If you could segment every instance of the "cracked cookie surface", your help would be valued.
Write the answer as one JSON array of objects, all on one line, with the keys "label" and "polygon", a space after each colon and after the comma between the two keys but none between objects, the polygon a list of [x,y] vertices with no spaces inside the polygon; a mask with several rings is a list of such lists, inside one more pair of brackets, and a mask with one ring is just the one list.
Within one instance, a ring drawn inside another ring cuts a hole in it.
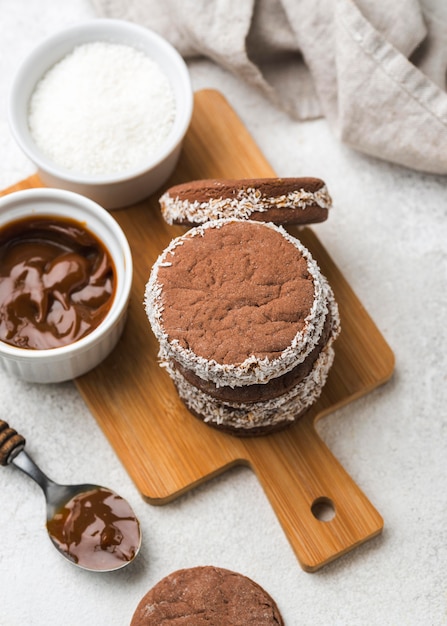
[{"label": "cracked cookie surface", "polygon": [[246,576],[226,569],[210,566],[203,566],[175,571],[167,576],[154,586],[141,600],[131,621],[131,626],[226,626],[283,626],[284,623],[274,600],[261,586]]}]

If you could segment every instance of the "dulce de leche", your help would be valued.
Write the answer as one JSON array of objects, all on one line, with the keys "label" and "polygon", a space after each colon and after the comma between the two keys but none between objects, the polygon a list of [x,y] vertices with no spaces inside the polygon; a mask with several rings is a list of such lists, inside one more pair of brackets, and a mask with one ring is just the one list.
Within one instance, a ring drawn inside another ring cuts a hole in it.
[{"label": "dulce de leche", "polygon": [[94,570],[115,569],[134,558],[138,550],[140,541],[140,528],[139,523],[133,511],[127,501],[111,490],[101,487],[97,487],[74,497],[47,522],[47,528],[53,542],[68,558],[82,567]]},{"label": "dulce de leche", "polygon": [[10,223],[0,229],[0,340],[20,348],[35,349],[52,349],[72,343],[87,335],[102,322],[112,305],[116,284],[116,273],[110,254],[97,237],[87,230],[83,224],[71,219],[49,216],[32,216]]}]

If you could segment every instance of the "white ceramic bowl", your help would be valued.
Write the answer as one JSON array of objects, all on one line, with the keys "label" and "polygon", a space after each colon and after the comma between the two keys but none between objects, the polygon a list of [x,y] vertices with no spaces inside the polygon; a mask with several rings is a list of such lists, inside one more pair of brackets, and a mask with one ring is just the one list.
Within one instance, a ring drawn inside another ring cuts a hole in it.
[{"label": "white ceramic bowl", "polygon": [[[172,45],[153,31],[126,21],[107,19],[96,19],[70,27],[44,40],[23,62],[13,83],[9,105],[9,119],[11,131],[22,150],[36,166],[41,180],[48,186],[70,190],[89,197],[107,209],[112,209],[131,205],[149,196],[162,186],[174,169],[179,156],[183,140],[190,122],[193,108],[193,94],[188,69],[182,58]],[[47,158],[36,145],[31,136],[28,125],[28,112],[29,102],[37,83],[50,68],[73,50],[76,46],[98,41],[132,46],[147,54],[157,64],[168,79],[174,92],[176,111],[174,123],[161,148],[137,168],[118,175],[81,175],[59,166]]]},{"label": "white ceramic bowl", "polygon": [[36,350],[16,347],[0,341],[0,365],[9,372],[27,381],[39,383],[54,383],[78,377],[95,367],[111,353],[122,333],[125,323],[132,280],[133,268],[131,252],[128,242],[121,228],[111,214],[91,200],[69,191],[43,188],[15,192],[0,198],[0,229],[12,222],[34,215],[56,216],[68,218],[81,222],[83,226],[100,240],[109,252],[114,262],[116,273],[116,289],[112,306],[105,318],[91,333],[71,344],[51,349]]}]

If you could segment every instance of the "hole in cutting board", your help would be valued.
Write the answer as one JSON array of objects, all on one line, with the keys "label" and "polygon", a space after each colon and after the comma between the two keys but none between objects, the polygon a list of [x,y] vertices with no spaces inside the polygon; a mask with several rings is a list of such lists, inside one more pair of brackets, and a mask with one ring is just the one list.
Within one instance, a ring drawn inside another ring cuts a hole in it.
[{"label": "hole in cutting board", "polygon": [[311,506],[311,511],[315,518],[320,521],[326,522],[330,521],[334,518],[336,513],[335,506],[331,499],[326,497],[320,497],[315,499]]}]

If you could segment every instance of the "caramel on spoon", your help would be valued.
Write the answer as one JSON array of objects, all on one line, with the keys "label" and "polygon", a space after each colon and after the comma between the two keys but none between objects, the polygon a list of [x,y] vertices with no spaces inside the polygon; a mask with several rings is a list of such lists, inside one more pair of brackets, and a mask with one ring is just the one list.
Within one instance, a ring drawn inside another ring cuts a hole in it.
[{"label": "caramel on spoon", "polygon": [[141,545],[141,532],[139,523],[128,502],[111,490],[97,485],[88,484],[74,485],[59,485],[47,477],[24,450],[26,440],[4,421],[0,419],[0,465],[13,464],[37,482],[44,492],[46,499],[47,520],[46,524],[49,535],[53,543],[62,555],[78,566],[91,571],[110,571],[122,568],[135,558]]}]

